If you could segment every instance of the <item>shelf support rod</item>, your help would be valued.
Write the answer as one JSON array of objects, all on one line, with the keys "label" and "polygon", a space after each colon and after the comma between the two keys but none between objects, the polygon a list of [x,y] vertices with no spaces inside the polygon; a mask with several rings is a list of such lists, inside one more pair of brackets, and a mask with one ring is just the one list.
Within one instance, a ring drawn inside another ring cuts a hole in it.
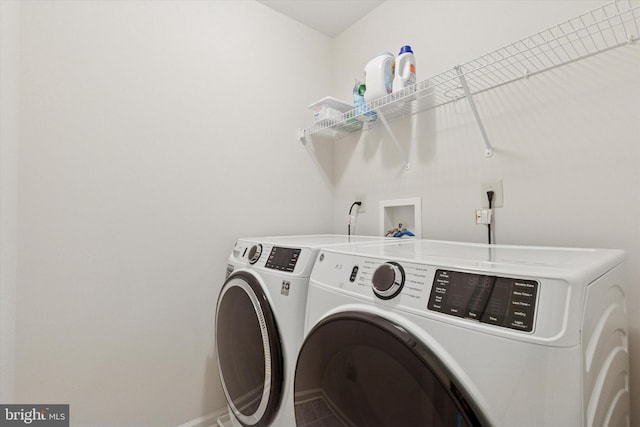
[{"label": "shelf support rod", "polygon": [[408,155],[402,147],[396,138],[394,133],[390,127],[383,113],[379,110],[376,111],[377,114],[394,143],[396,147],[401,154],[404,161],[404,170],[410,170]]},{"label": "shelf support rod", "polygon": [[461,66],[457,65],[455,69],[471,109],[479,128],[483,138],[485,145],[485,157],[491,157],[493,154],[493,150],[478,112],[475,103],[471,94],[465,77],[462,71]]}]

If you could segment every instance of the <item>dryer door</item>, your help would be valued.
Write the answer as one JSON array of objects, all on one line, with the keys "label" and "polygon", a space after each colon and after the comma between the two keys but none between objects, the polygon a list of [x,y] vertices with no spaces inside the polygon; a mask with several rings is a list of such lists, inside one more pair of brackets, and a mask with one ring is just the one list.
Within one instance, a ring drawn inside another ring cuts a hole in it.
[{"label": "dryer door", "polygon": [[415,426],[428,427],[464,427],[488,425],[466,393],[443,364],[425,344],[419,341],[402,327],[374,314],[359,312],[345,312],[330,316],[319,323],[310,331],[299,354],[296,370],[294,387],[297,425],[314,425],[315,420],[324,418],[324,425],[358,427],[370,426],[381,427]]},{"label": "dryer door", "polygon": [[216,345],[220,376],[226,398],[230,409],[238,420],[245,426],[266,426],[273,419],[280,405],[283,381],[283,357],[279,334],[274,316],[263,287],[257,277],[247,271],[241,271],[231,274],[224,284],[218,299],[216,315]]}]

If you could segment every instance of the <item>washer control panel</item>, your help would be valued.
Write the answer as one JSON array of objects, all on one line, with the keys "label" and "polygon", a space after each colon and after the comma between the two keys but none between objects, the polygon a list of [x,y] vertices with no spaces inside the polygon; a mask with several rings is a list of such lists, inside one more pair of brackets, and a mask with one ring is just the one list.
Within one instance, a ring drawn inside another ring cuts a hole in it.
[{"label": "washer control panel", "polygon": [[539,285],[537,281],[460,272],[441,269],[437,269],[435,273],[427,307],[430,310],[454,316],[474,319],[484,323],[505,327],[525,332],[533,332],[536,302]]},{"label": "washer control panel", "polygon": [[[371,304],[382,309],[438,321],[443,323],[481,331],[499,336],[562,345],[571,345],[581,338],[577,325],[569,332],[567,322],[568,316],[578,317],[581,309],[580,288],[587,285],[565,275],[565,271],[539,264],[508,262],[491,264],[423,255],[425,261],[417,262],[389,256],[385,251],[398,255],[386,246],[370,248],[371,254],[345,253],[337,249],[325,249],[320,252],[310,277],[309,295],[336,295],[341,304],[354,303]],[[381,297],[378,293],[389,294]]]}]

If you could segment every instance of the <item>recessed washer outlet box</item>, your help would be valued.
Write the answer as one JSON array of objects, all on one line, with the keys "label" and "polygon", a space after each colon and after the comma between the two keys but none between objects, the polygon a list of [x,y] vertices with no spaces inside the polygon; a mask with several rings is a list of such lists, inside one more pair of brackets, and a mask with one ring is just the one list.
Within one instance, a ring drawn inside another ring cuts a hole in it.
[{"label": "recessed washer outlet box", "polygon": [[384,200],[379,202],[379,231],[381,236],[385,236],[388,231],[399,228],[400,224],[408,231],[414,234],[416,238],[422,238],[422,227],[421,198],[419,197],[412,198],[389,200]]}]

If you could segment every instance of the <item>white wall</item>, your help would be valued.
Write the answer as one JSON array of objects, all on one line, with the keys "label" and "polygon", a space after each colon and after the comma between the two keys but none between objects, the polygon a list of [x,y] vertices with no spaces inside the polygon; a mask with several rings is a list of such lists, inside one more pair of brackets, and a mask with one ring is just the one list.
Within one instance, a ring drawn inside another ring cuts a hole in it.
[{"label": "white wall", "polygon": [[17,260],[17,192],[18,122],[19,50],[19,10],[18,3],[14,1],[0,1],[0,182],[0,386],[0,403],[11,403],[13,399],[15,364],[14,344],[15,340],[15,319]]},{"label": "white wall", "polygon": [[[402,144],[410,153],[410,170],[406,171],[394,145],[381,126],[363,136],[355,135],[335,142],[335,231],[343,229],[348,208],[357,195],[365,194],[368,210],[359,216],[357,233],[378,233],[378,201],[417,196],[422,197],[422,221],[424,238],[486,242],[486,227],[474,225],[473,211],[480,206],[480,182],[502,179],[504,184],[504,208],[496,209],[495,226],[497,243],[620,248],[628,251],[628,261],[632,406],[632,425],[640,424],[640,316],[640,226],[640,139],[640,44],[637,43],[476,96],[476,103],[495,150],[492,158],[484,158],[481,136],[465,101],[426,112],[391,124]],[[391,1],[381,5],[334,41],[333,62],[336,66],[333,96],[349,97],[354,76],[360,76],[367,61],[382,51],[396,52],[403,44],[411,44],[416,56],[419,81],[598,6],[601,2],[577,1],[483,1],[439,2]],[[389,20],[403,10],[402,19]]]},{"label": "white wall", "polygon": [[[213,357],[213,309],[233,240],[240,235],[344,231],[346,214],[355,194],[366,194],[369,209],[359,217],[358,234],[378,233],[377,202],[384,199],[422,196],[424,237],[484,242],[485,228],[472,224],[472,212],[480,204],[479,182],[496,178],[504,180],[505,206],[496,213],[496,238],[502,243],[616,247],[628,250],[630,284],[640,280],[640,200],[638,99],[640,94],[638,43],[480,96],[476,100],[495,149],[494,158],[484,159],[477,128],[463,102],[392,124],[410,152],[411,170],[405,171],[386,134],[378,128],[359,141],[355,136],[331,144],[315,143],[305,146],[295,142],[295,128],[310,122],[306,105],[328,94],[350,100],[352,83],[371,56],[409,43],[415,48],[420,80],[600,4],[586,1],[520,2],[386,2],[333,42],[253,1],[112,2],[106,1],[2,2],[1,82],[2,202],[2,317],[0,321],[0,401],[71,403],[74,425],[176,425],[224,406]],[[632,389],[640,390],[640,319],[631,315]],[[11,311],[17,298],[15,387],[11,385],[13,329]],[[638,312],[640,290],[630,290],[630,313]],[[638,393],[633,392],[634,421],[640,419]],[[397,10],[410,10],[399,23]]]},{"label": "white wall", "polygon": [[242,235],[329,232],[332,227],[331,147],[319,147],[317,158],[296,140],[296,128],[310,120],[306,105],[329,91],[330,40],[253,1],[82,1],[21,2],[20,39],[18,202],[18,262],[15,401],[71,403],[72,425],[109,426],[174,426],[224,407],[213,346],[215,300],[225,275],[226,259],[236,238]]}]

